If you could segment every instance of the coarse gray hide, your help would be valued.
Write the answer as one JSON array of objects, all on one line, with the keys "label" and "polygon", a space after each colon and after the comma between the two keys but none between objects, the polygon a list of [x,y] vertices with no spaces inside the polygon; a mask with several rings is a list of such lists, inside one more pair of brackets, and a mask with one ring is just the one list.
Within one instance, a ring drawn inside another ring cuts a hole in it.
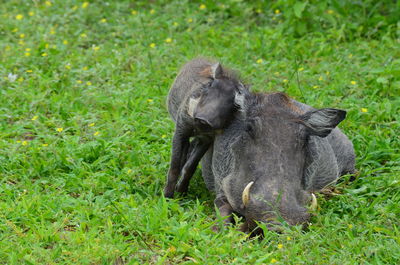
[{"label": "coarse gray hide", "polygon": [[230,216],[234,211],[245,217],[248,229],[253,230],[256,226],[255,221],[265,222],[271,230],[277,224],[281,224],[283,220],[290,225],[304,224],[308,222],[311,217],[307,206],[311,204],[313,191],[317,191],[330,184],[335,183],[339,176],[354,172],[355,158],[352,142],[336,127],[345,117],[346,111],[334,109],[316,109],[289,98],[284,93],[260,94],[248,93],[244,95],[238,94],[235,100],[240,109],[230,126],[220,135],[216,136],[213,146],[208,150],[202,161],[203,167],[203,176],[208,188],[216,193],[215,204],[220,210],[222,216]]}]

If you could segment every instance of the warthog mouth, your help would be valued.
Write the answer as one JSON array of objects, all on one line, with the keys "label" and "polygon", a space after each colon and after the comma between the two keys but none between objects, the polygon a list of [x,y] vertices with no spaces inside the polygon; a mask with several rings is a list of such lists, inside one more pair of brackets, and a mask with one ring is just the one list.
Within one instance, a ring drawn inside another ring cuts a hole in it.
[{"label": "warthog mouth", "polygon": [[[262,229],[258,226],[257,222],[262,222],[266,227],[269,231],[282,232],[283,226],[282,227],[283,222],[279,221],[277,217],[272,216],[269,214],[264,217],[260,218],[260,220],[256,220],[249,218],[247,218],[245,223],[240,230],[245,230],[253,235],[253,234],[258,235]],[[281,219],[286,222],[290,225],[302,225],[305,229],[308,225],[309,214],[316,211],[318,207],[318,202],[316,197],[314,193],[310,193],[311,200],[310,204],[308,208],[308,212],[303,212],[300,216],[299,221],[292,221],[285,220],[286,218]],[[242,195],[242,201],[243,205],[242,206],[245,210],[249,205],[251,198],[251,194],[250,190],[254,183],[254,181],[252,181],[247,184],[243,190]],[[279,217],[279,214],[275,215]]]}]

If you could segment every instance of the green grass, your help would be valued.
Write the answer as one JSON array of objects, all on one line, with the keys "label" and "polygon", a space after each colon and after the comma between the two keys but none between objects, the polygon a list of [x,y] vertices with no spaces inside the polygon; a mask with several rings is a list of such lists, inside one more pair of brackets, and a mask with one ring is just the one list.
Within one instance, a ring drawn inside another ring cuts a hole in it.
[{"label": "green grass", "polygon": [[[292,10],[292,1],[259,2],[227,1],[219,5],[205,0],[205,9],[200,8],[200,2],[184,1],[164,1],[160,4],[150,1],[91,1],[87,7],[80,1],[30,1],[8,0],[0,6],[0,264],[219,264],[266,264],[275,262],[279,264],[396,264],[400,259],[400,162],[400,73],[399,24],[393,20],[396,5],[387,7],[383,2],[365,1],[365,6],[341,6],[334,1],[322,1],[320,5],[297,6]],[[307,232],[295,226],[280,234],[267,232],[264,240],[250,240],[234,228],[215,233],[211,230],[217,219],[213,203],[214,195],[207,191],[198,171],[190,187],[190,194],[167,202],[162,196],[169,160],[174,125],[167,113],[165,102],[169,88],[181,64],[198,55],[213,57],[238,70],[255,91],[284,91],[294,98],[316,107],[336,107],[348,110],[348,117],[340,126],[354,143],[357,155],[358,179],[353,182],[343,181],[337,185],[340,195],[328,199],[320,195],[320,208]],[[304,23],[294,30],[292,26],[297,23]]]}]

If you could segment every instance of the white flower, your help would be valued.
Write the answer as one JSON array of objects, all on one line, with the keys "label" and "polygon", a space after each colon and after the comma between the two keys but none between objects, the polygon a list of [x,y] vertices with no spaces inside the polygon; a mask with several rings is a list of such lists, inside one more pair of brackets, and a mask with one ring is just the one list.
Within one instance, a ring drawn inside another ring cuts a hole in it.
[{"label": "white flower", "polygon": [[8,77],[9,82],[13,82],[16,81],[16,80],[18,76],[19,75],[15,74],[10,73],[9,72]]}]

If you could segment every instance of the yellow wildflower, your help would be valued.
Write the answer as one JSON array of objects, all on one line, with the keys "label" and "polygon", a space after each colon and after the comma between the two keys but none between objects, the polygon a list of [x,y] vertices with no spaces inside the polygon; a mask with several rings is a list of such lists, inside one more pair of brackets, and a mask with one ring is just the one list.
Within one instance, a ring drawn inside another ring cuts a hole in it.
[{"label": "yellow wildflower", "polygon": [[352,81],[350,82],[352,85],[356,85],[358,83],[356,81]]},{"label": "yellow wildflower", "polygon": [[187,19],[188,24],[189,23],[192,23],[194,21],[192,20],[194,19],[191,18]]},{"label": "yellow wildflower", "polygon": [[328,14],[333,14],[334,12],[334,11],[330,9],[328,10],[327,11]]},{"label": "yellow wildflower", "polygon": [[47,6],[52,6],[52,2],[50,1],[46,1],[45,4]]},{"label": "yellow wildflower", "polygon": [[78,80],[76,81],[78,84],[82,84],[82,80]]},{"label": "yellow wildflower", "polygon": [[261,58],[256,61],[258,64],[261,64],[263,61]]},{"label": "yellow wildflower", "polygon": [[24,146],[28,145],[28,142],[26,141],[22,141],[22,145],[24,145]]},{"label": "yellow wildflower", "polygon": [[28,73],[32,73],[33,71],[29,69],[25,71]]},{"label": "yellow wildflower", "polygon": [[26,48],[25,50],[26,52],[30,52],[31,50],[31,48]]},{"label": "yellow wildflower", "polygon": [[272,258],[270,262],[270,263],[274,263],[278,262],[276,259]]},{"label": "yellow wildflower", "polygon": [[288,236],[286,239],[289,241],[291,241],[291,237]]},{"label": "yellow wildflower", "polygon": [[86,33],[82,33],[81,35],[80,33],[80,37],[85,38],[87,37],[87,34]]},{"label": "yellow wildflower", "polygon": [[83,8],[87,8],[89,4],[89,2],[84,2],[81,7]]},{"label": "yellow wildflower", "polygon": [[32,55],[28,52],[26,52],[25,55],[26,57],[30,57],[28,56]]},{"label": "yellow wildflower", "polygon": [[29,17],[30,16],[34,16],[34,12],[33,11],[29,11],[31,12],[28,12]]},{"label": "yellow wildflower", "polygon": [[94,51],[97,51],[101,48],[98,46],[92,45],[94,46],[92,47]]},{"label": "yellow wildflower", "polygon": [[329,71],[328,71],[326,71],[326,75],[328,75],[329,77],[330,73]]},{"label": "yellow wildflower", "polygon": [[81,69],[85,71],[89,69],[87,68],[89,67],[85,66]]},{"label": "yellow wildflower", "polygon": [[274,12],[276,13],[274,14],[280,14],[282,12],[278,9],[277,8]]},{"label": "yellow wildflower", "polygon": [[153,99],[148,99],[147,102],[152,103],[153,101]]},{"label": "yellow wildflower", "polygon": [[353,225],[352,224],[348,224],[348,228],[351,229],[353,228]]},{"label": "yellow wildflower", "polygon": [[96,124],[95,123],[91,123],[87,126],[92,127]]},{"label": "yellow wildflower", "polygon": [[283,244],[279,244],[277,245],[278,249],[282,249],[283,248]]},{"label": "yellow wildflower", "polygon": [[89,80],[88,82],[87,80],[86,85],[91,86],[92,84]]},{"label": "yellow wildflower", "polygon": [[108,20],[104,18],[99,21],[102,23],[106,23],[107,21]]},{"label": "yellow wildflower", "polygon": [[60,128],[56,128],[57,133],[58,132],[62,132],[63,130],[63,128],[59,127]]},{"label": "yellow wildflower", "polygon": [[19,140],[15,141],[18,143],[21,143],[21,141]]},{"label": "yellow wildflower", "polygon": [[287,79],[283,79],[283,82],[286,83],[289,81]]},{"label": "yellow wildflower", "polygon": [[302,68],[301,66],[298,70],[299,72],[300,70],[300,72],[304,70],[303,66]]},{"label": "yellow wildflower", "polygon": [[164,133],[161,137],[162,139],[163,137],[163,139],[167,137]]},{"label": "yellow wildflower", "polygon": [[38,119],[38,116],[36,115],[32,117],[31,120],[34,121]]},{"label": "yellow wildflower", "polygon": [[176,252],[176,248],[174,246],[170,246],[168,249],[168,251],[172,253]]},{"label": "yellow wildflower", "polygon": [[25,34],[23,33],[18,36],[21,38],[25,38]]},{"label": "yellow wildflower", "polygon": [[199,7],[199,9],[203,10],[206,9],[206,5],[205,4],[201,4]]},{"label": "yellow wildflower", "polygon": [[23,19],[23,15],[21,14],[19,14],[14,17],[18,20],[22,20]]},{"label": "yellow wildflower", "polygon": [[136,10],[132,10],[131,13],[133,15],[137,15],[137,11]]},{"label": "yellow wildflower", "polygon": [[132,171],[132,169],[128,169],[127,172],[129,175]]},{"label": "yellow wildflower", "polygon": [[149,46],[151,47],[149,48],[155,48],[156,46],[156,44],[155,43],[151,43]]},{"label": "yellow wildflower", "polygon": [[41,145],[44,147],[47,147],[48,145],[49,144],[45,143]]},{"label": "yellow wildflower", "polygon": [[68,44],[68,40],[63,40],[63,44],[66,45]]},{"label": "yellow wildflower", "polygon": [[100,134],[100,133],[101,132],[97,131],[92,135],[96,136]]},{"label": "yellow wildflower", "polygon": [[65,67],[66,69],[70,70],[71,69],[71,65],[70,64],[66,64]]},{"label": "yellow wildflower", "polygon": [[323,79],[323,77],[321,76],[317,79],[320,81],[324,80]]},{"label": "yellow wildflower", "polygon": [[42,53],[41,56],[45,57],[49,54],[46,53]]},{"label": "yellow wildflower", "polygon": [[313,88],[316,89],[320,87],[318,85],[314,85]]},{"label": "yellow wildflower", "polygon": [[361,108],[361,112],[365,113],[369,111],[368,110],[367,108]]},{"label": "yellow wildflower", "polygon": [[178,25],[179,27],[179,23],[175,22],[174,21],[173,26],[177,27]]},{"label": "yellow wildflower", "polygon": [[155,14],[156,11],[153,9],[151,9],[150,12],[150,14]]},{"label": "yellow wildflower", "polygon": [[170,38],[168,38],[164,41],[167,43],[171,43],[172,41],[172,39]]}]

